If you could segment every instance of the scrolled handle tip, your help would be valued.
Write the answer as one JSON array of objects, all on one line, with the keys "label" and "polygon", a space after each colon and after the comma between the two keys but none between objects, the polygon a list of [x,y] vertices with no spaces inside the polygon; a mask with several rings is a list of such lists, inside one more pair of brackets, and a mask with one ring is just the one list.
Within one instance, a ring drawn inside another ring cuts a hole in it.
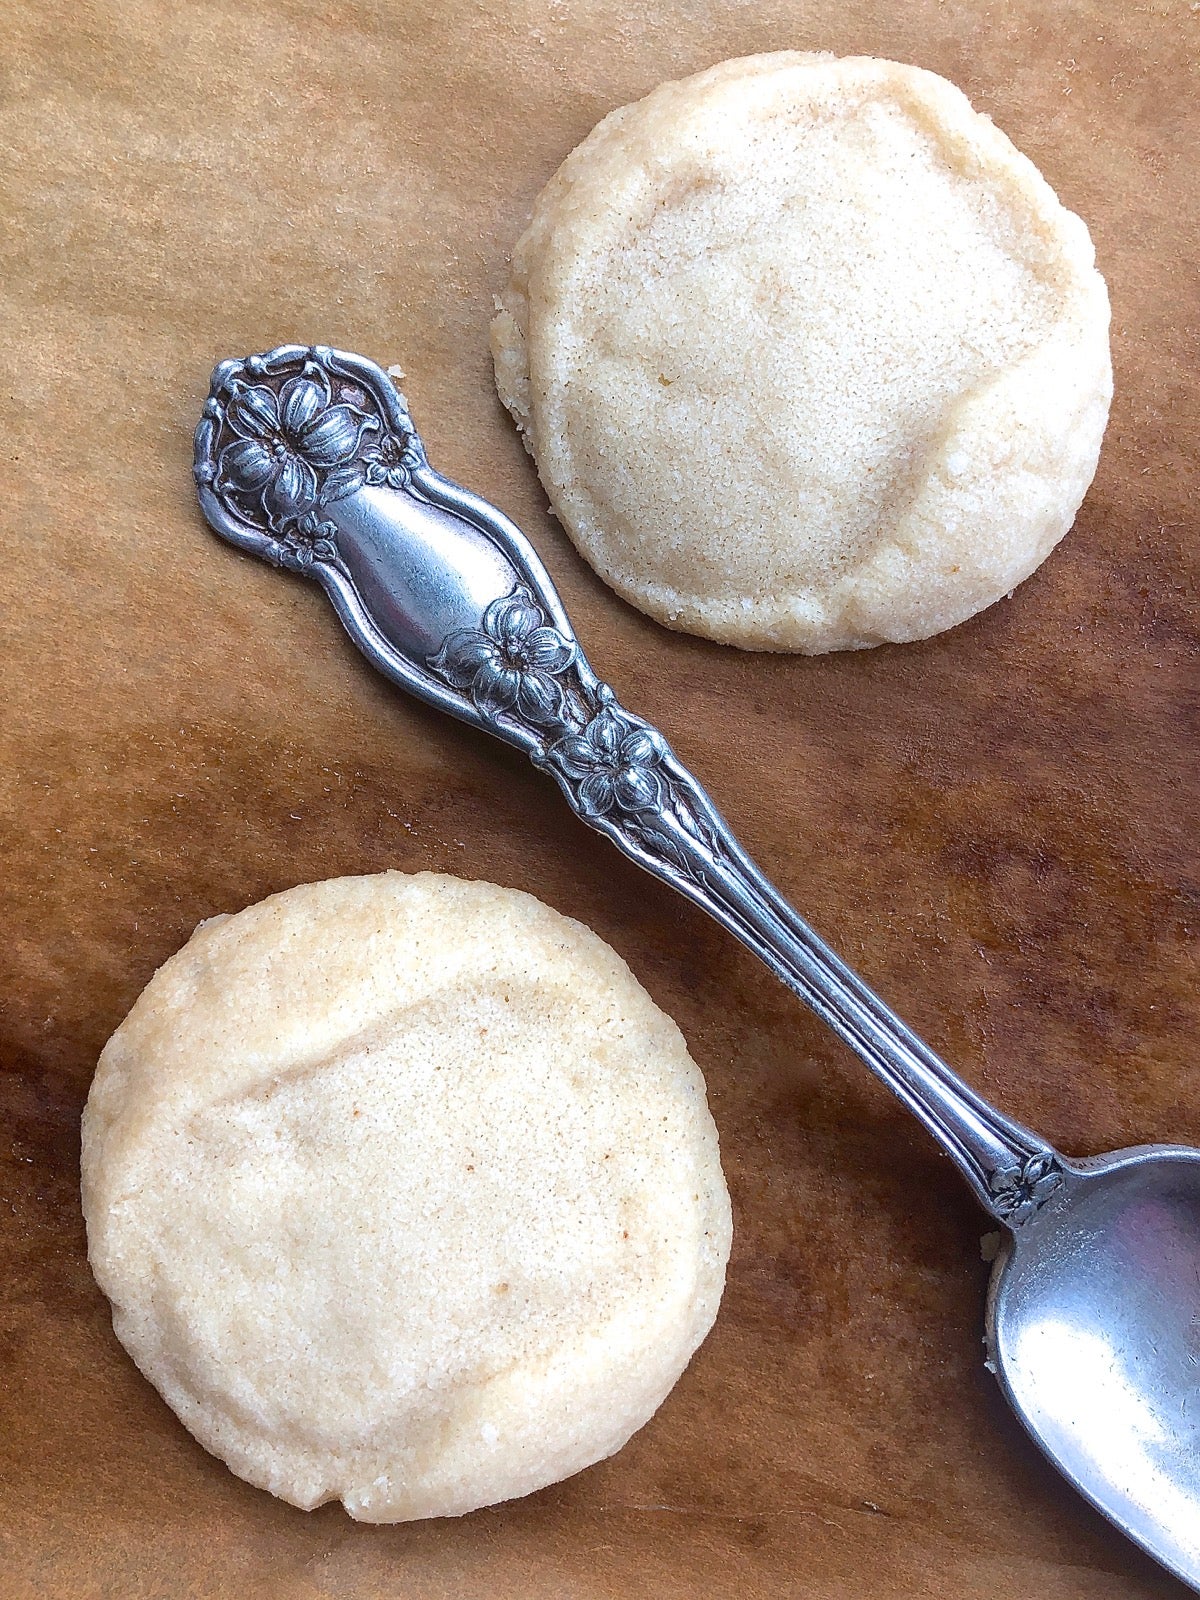
[{"label": "scrolled handle tip", "polygon": [[273,563],[302,571],[333,555],[322,511],[363,486],[407,487],[415,471],[426,463],[424,451],[403,399],[386,373],[372,361],[324,346],[296,344],[217,363],[195,435],[193,471],[203,511],[218,534]]}]

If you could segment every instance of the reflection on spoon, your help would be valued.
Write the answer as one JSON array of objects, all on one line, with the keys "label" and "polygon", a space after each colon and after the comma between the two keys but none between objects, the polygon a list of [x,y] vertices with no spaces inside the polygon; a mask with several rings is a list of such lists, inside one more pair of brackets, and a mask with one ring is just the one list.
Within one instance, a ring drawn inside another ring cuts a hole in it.
[{"label": "reflection on spoon", "polygon": [[1200,1565],[1200,1161],[1195,1151],[1157,1151],[1153,1148],[1080,1164],[1073,1207],[1055,1205],[1056,1226],[1037,1225],[1019,1236],[996,1270],[988,1329],[1002,1383],[1032,1434],[1084,1493],[1188,1581],[1196,1583]]}]

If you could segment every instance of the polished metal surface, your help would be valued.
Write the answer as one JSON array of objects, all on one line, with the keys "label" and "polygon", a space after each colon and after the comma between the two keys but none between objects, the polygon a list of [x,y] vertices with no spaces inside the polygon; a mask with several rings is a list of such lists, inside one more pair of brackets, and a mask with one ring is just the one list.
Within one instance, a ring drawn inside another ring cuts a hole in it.
[{"label": "polished metal surface", "polygon": [[319,581],[360,650],[383,672],[420,698],[517,746],[557,781],[574,810],[634,861],[693,900],[751,949],[859,1055],[940,1142],[986,1209],[1010,1230],[993,1272],[987,1315],[989,1359],[1018,1415],[1047,1454],[1093,1504],[1187,1583],[1200,1585],[1200,1151],[1158,1146],[1075,1162],[989,1104],[951,1071],[810,929],[747,856],[709,798],[657,730],[625,708],[591,670],[546,571],[521,533],[500,511],[431,470],[403,400],[381,368],[360,357],[320,347],[290,346],[218,366],[196,435],[195,473],[201,505],[213,528],[236,546]]},{"label": "polished metal surface", "polygon": [[1200,1149],[1149,1146],[1064,1164],[1064,1181],[1030,1224],[1009,1236],[992,1273],[986,1323],[989,1362],[1024,1426],[1070,1481],[1118,1526],[1193,1587],[1200,1587]]}]

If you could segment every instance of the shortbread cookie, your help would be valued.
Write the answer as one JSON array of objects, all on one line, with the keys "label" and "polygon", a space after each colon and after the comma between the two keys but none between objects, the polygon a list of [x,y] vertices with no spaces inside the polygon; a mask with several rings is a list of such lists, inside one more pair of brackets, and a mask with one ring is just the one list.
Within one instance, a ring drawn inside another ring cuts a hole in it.
[{"label": "shortbread cookie", "polygon": [[618,956],[593,933],[522,893],[430,874],[388,874],[305,885],[203,926],[154,977],[103,1053],[83,1121],[83,1196],[91,1262],[127,1351],[196,1437],[244,1478],[303,1508],[340,1498],[354,1518],[383,1522],[460,1513],[538,1489],[616,1451],[662,1402],[716,1317],[730,1242],[730,1210],[703,1081],[675,1024],[656,1007]]},{"label": "shortbread cookie", "polygon": [[569,157],[538,199],[492,329],[498,388],[524,435],[555,509],[580,551],[619,593],[667,625],[746,647],[816,652],[922,638],[958,623],[1007,594],[1042,562],[1070,526],[1095,470],[1111,394],[1107,296],[1085,224],[1062,206],[1032,163],[949,82],[924,70],[880,60],[783,52],[727,62],[610,114]]}]

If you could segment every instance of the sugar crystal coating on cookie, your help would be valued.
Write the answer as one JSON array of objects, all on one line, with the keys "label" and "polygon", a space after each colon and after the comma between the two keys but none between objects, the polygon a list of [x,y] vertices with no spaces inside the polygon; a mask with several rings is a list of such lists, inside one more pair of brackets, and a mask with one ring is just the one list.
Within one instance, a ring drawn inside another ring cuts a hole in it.
[{"label": "sugar crystal coating on cookie", "polygon": [[556,510],[581,552],[618,592],[666,624],[745,646],[814,652],[926,637],[997,601],[1034,570],[1068,529],[1094,472],[1111,394],[1107,297],[1085,225],[1062,206],[1032,164],[947,81],[920,69],[872,59],[784,53],[727,62],[610,114],[569,157],[538,200],[492,329],[498,389],[522,430]]},{"label": "sugar crystal coating on cookie", "polygon": [[540,1488],[613,1452],[654,1413],[713,1323],[730,1243],[729,1205],[702,1079],[675,1025],[653,1004],[621,960],[591,932],[524,894],[438,876],[389,874],[303,886],[203,927],[156,975],[103,1053],[83,1121],[83,1195],[91,1261],[124,1346],[192,1432],[240,1475],[303,1508],[339,1497],[354,1517],[377,1522],[456,1514]]}]

